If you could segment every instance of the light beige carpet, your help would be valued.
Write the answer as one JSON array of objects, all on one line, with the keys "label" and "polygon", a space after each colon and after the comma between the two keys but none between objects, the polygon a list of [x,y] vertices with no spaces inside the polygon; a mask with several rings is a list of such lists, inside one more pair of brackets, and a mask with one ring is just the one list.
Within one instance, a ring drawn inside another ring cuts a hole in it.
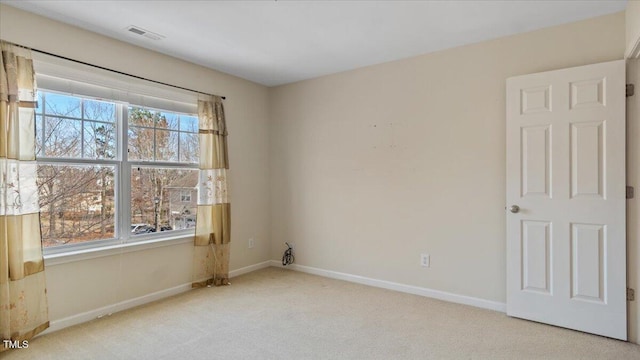
[{"label": "light beige carpet", "polygon": [[5,352],[6,360],[25,359],[312,359],[632,359],[640,359],[640,346],[606,338],[507,317],[501,313],[275,268],[269,268],[232,279],[232,285],[227,287],[198,289],[157,302],[33,339],[27,349]]}]

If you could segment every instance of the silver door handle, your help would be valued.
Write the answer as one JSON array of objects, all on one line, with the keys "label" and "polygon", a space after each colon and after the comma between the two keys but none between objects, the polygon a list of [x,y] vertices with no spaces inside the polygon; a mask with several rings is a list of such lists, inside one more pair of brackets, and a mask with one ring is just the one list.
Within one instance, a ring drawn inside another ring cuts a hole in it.
[{"label": "silver door handle", "polygon": [[517,205],[512,205],[509,209],[510,212],[514,213],[518,213],[520,211],[520,207]]}]

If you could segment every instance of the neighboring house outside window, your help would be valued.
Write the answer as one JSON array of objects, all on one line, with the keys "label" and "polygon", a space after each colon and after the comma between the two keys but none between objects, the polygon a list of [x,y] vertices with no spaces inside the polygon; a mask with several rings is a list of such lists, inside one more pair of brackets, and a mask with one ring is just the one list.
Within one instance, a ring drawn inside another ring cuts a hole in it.
[{"label": "neighboring house outside window", "polygon": [[171,226],[175,229],[189,229],[195,227],[195,220],[197,205],[196,198],[197,192],[196,188],[177,188],[173,189],[169,189],[170,193],[169,197],[170,201],[169,207],[171,211]]}]

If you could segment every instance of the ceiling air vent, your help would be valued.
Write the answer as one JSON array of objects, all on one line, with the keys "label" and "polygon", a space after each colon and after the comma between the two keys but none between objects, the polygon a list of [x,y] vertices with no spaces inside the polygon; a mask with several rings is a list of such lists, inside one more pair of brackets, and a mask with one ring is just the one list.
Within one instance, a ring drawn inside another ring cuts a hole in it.
[{"label": "ceiling air vent", "polygon": [[164,38],[165,37],[161,35],[141,28],[133,25],[130,26],[125,29],[132,33],[137,35],[146,37],[152,40],[159,40]]}]

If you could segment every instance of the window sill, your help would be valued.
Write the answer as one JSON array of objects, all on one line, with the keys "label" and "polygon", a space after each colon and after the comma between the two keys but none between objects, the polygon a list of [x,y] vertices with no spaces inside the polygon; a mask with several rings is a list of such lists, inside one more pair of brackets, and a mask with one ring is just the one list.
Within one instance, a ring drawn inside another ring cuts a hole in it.
[{"label": "window sill", "polygon": [[106,246],[71,251],[62,253],[48,254],[44,254],[45,266],[53,266],[80,261],[132,252],[177,245],[189,243],[193,242],[194,234],[182,234],[169,237],[160,238]]}]

